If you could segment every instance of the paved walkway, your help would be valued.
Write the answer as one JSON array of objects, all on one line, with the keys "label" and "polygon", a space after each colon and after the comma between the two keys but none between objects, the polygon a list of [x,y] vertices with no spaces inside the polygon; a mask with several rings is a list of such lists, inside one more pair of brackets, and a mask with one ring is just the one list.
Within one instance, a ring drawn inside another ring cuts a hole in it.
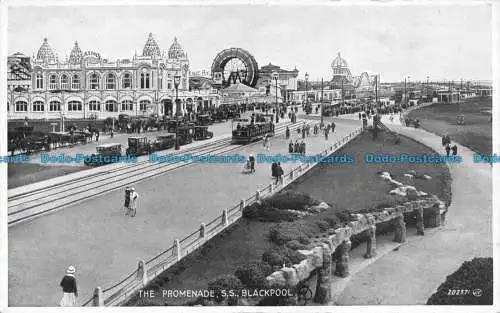
[{"label": "paved walkway", "polygon": [[[136,268],[139,259],[146,260],[169,248],[175,239],[181,239],[199,227],[201,222],[208,222],[222,213],[222,209],[231,207],[243,198],[248,198],[255,190],[268,184],[271,179],[270,164],[256,164],[257,172],[251,175],[242,174],[243,164],[200,164],[183,168],[139,183],[134,186],[140,195],[138,212],[135,218],[125,216],[123,207],[123,191],[119,190],[74,205],[54,213],[9,228],[9,306],[57,306],[61,296],[59,284],[66,267],[71,264],[76,267],[80,294],[78,302],[82,303],[90,298],[96,285],[106,288],[125,277]],[[266,152],[262,144],[244,147],[239,153],[243,155],[262,153],[272,154],[288,152],[288,143],[282,135],[272,138],[270,152]],[[332,144],[359,126],[357,121],[337,120],[335,133],[329,136],[328,144]],[[307,138],[307,154],[313,154],[328,147],[323,136]],[[296,164],[282,164],[285,172]],[[292,132],[292,139],[298,138],[297,132]]]},{"label": "paved walkway", "polygon": [[[492,232],[492,173],[490,164],[473,164],[474,152],[458,144],[458,150],[463,159],[462,164],[451,164],[452,186],[452,203],[446,216],[446,224],[438,231],[430,231],[420,240],[410,240],[396,251],[392,251],[381,257],[375,262],[351,277],[341,296],[337,299],[337,304],[344,305],[408,305],[425,304],[427,300],[437,289],[440,284],[445,281],[446,277],[459,268],[462,263],[475,257],[491,257],[493,253]],[[396,118],[393,125],[389,123],[387,115],[382,120],[394,131],[414,139],[441,153],[441,137],[420,129],[409,128],[398,125]]]}]

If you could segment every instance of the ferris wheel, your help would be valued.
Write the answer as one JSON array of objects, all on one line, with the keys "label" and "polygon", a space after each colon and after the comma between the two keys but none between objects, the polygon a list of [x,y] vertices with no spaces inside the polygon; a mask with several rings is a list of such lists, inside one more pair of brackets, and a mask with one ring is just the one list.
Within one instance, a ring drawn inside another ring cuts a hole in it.
[{"label": "ferris wheel", "polygon": [[211,70],[213,78],[217,87],[223,88],[240,82],[248,86],[253,87],[256,85],[258,77],[258,65],[254,57],[246,50],[239,48],[230,48],[222,51],[216,56],[213,62]]}]

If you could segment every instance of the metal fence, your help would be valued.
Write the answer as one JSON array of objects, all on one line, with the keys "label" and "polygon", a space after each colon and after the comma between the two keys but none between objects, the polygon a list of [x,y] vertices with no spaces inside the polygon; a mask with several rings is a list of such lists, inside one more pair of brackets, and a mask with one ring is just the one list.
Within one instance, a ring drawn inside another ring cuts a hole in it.
[{"label": "metal fence", "polygon": [[[112,306],[119,305],[127,301],[130,297],[163,272],[178,262],[183,258],[199,248],[205,243],[242,217],[244,207],[252,204],[266,196],[269,196],[281,190],[302,175],[315,164],[305,163],[299,165],[283,175],[283,180],[276,182],[274,181],[256,192],[246,199],[242,199],[239,203],[228,209],[224,209],[222,215],[216,217],[206,224],[202,223],[199,228],[180,240],[175,240],[173,246],[164,251],[147,261],[139,261],[138,268],[123,279],[107,288],[103,289],[99,287],[95,289],[93,297],[86,301],[82,306]],[[331,154],[334,150],[338,149],[348,142],[357,135],[363,132],[363,128],[358,128],[342,138],[334,144],[328,147],[319,154],[324,158]]]}]

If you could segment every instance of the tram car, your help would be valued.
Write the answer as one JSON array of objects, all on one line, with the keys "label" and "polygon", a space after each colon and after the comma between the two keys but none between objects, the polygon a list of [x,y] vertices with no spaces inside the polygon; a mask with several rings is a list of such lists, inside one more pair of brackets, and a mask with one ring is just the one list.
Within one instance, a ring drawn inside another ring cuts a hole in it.
[{"label": "tram car", "polygon": [[[116,157],[120,157],[122,154],[121,144],[117,143],[106,143],[108,144],[103,144],[96,147],[97,154],[92,154],[89,160],[87,157],[84,161],[84,164],[88,166],[99,166],[109,164],[114,162],[111,158]],[[105,156],[110,158],[107,162],[105,159],[100,160],[99,156]]]},{"label": "tram car", "polygon": [[196,121],[196,125],[203,126],[211,125],[213,123],[212,120],[209,115],[205,114],[203,115],[198,115]]},{"label": "tram car", "polygon": [[153,148],[147,137],[141,136],[138,136],[134,137],[129,137],[128,140],[128,147],[126,150],[126,155],[129,156],[135,156],[146,155],[152,152],[153,152]]},{"label": "tram car", "polygon": [[208,126],[195,126],[194,129],[194,140],[205,140],[213,138],[213,132],[209,131],[208,130]]},{"label": "tram car", "polygon": [[244,118],[233,119],[232,124],[232,143],[243,144],[248,143],[262,139],[265,136],[274,136],[274,125],[272,121],[272,117],[257,114],[253,116],[253,122],[252,117]]},{"label": "tram car", "polygon": [[169,149],[175,146],[176,135],[174,134],[164,134],[166,135],[161,135],[157,136],[157,137],[153,144],[154,151],[159,151]]}]

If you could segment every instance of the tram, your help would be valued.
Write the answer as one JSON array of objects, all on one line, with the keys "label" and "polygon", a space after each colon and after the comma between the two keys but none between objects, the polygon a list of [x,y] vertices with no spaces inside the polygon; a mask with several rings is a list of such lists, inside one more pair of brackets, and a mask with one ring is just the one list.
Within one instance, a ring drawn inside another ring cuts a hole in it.
[{"label": "tram", "polygon": [[254,114],[249,117],[233,119],[232,122],[232,142],[234,143],[243,144],[252,142],[261,139],[265,136],[274,136],[274,125],[271,117],[261,114]]}]

